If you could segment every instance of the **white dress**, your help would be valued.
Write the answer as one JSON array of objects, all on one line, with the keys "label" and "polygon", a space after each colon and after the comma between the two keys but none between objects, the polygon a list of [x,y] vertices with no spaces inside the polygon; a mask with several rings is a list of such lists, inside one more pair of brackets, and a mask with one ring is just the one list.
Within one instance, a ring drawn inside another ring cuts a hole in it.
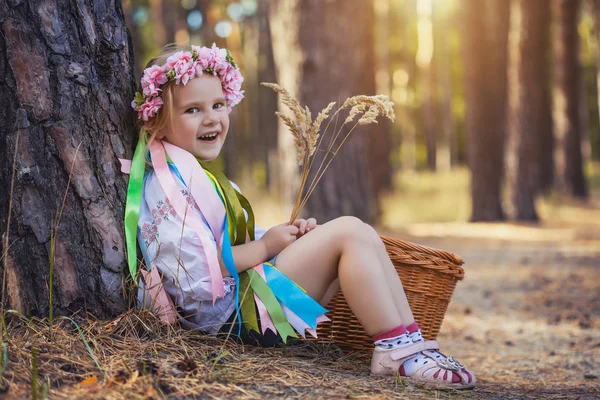
[{"label": "white dress", "polygon": [[[185,326],[216,334],[235,309],[235,280],[230,277],[222,278],[225,296],[217,299],[213,306],[209,268],[200,240],[195,231],[185,224],[167,200],[154,171],[145,174],[138,226],[138,241],[148,270],[155,266],[163,276],[163,287],[178,309],[180,319]],[[195,212],[203,220],[207,235],[211,238],[210,245],[217,247],[214,236],[187,188],[175,168],[169,164],[173,178],[190,206],[188,212]],[[263,228],[255,226],[255,240],[260,239],[265,232]],[[142,289],[138,293],[138,304],[143,301],[143,285],[140,285]],[[235,189],[239,192],[238,186],[232,183]]]}]

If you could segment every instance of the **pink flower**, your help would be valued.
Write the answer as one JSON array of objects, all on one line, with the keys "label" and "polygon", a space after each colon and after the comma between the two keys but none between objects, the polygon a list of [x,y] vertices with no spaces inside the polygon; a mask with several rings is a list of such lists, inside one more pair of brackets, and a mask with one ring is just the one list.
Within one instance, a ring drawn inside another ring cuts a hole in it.
[{"label": "pink flower", "polygon": [[244,91],[236,91],[226,90],[225,88],[224,92],[227,105],[229,109],[233,108],[236,105],[244,98],[244,94],[243,96]]},{"label": "pink flower", "polygon": [[207,67],[203,66],[203,63],[199,61],[195,61],[194,64],[195,76],[197,77],[201,76],[206,68]]},{"label": "pink flower", "polygon": [[232,70],[233,68],[226,59],[222,58],[219,58],[214,60],[213,69],[220,77],[222,77],[227,74],[227,73],[231,67]]},{"label": "pink flower", "polygon": [[212,56],[215,61],[219,59],[221,59],[225,60],[227,55],[227,51],[225,49],[221,49],[217,47],[215,43],[213,43],[213,45],[211,49],[210,48]]},{"label": "pink flower", "polygon": [[154,96],[158,95],[159,86],[167,82],[167,78],[165,72],[163,68],[157,65],[153,65],[145,70],[143,76],[141,80],[143,92],[144,95],[149,96]]},{"label": "pink flower", "polygon": [[167,66],[171,68],[175,70],[175,79],[177,84],[182,83],[186,85],[188,81],[196,76],[196,72],[191,52],[179,52],[171,56],[167,61]]},{"label": "pink flower", "polygon": [[184,51],[180,51],[170,56],[167,60],[164,66],[165,71],[169,71],[174,68],[174,66],[176,63],[181,57]]},{"label": "pink flower", "polygon": [[139,117],[144,121],[148,121],[148,119],[153,117],[156,115],[163,104],[163,101],[161,97],[147,97],[145,103],[139,108]]},{"label": "pink flower", "polygon": [[201,71],[203,71],[207,69],[211,60],[211,49],[206,47],[191,46],[193,47],[191,48],[197,52],[197,59],[196,64],[198,64]]},{"label": "pink flower", "polygon": [[221,77],[222,83],[223,83],[223,87],[229,90],[234,91],[240,91],[242,83],[244,79],[239,71],[235,68],[231,67],[224,76]]}]

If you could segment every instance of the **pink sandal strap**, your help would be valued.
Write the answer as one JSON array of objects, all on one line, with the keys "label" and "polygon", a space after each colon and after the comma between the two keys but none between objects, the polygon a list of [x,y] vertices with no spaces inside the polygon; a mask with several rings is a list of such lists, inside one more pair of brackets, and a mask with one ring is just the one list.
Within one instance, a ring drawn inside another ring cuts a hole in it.
[{"label": "pink sandal strap", "polygon": [[439,349],[438,341],[425,341],[416,343],[406,346],[397,349],[390,352],[390,356],[392,360],[397,361],[410,357],[418,353],[423,351],[430,350]]}]

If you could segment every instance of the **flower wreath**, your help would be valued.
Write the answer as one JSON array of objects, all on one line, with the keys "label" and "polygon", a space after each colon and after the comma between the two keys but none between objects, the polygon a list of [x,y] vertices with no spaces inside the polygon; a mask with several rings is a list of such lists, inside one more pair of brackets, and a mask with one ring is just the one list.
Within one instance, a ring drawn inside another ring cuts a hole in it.
[{"label": "flower wreath", "polygon": [[185,86],[190,79],[200,76],[205,72],[220,78],[228,110],[229,111],[242,100],[244,91],[240,90],[243,78],[228,49],[220,49],[214,43],[212,48],[191,45],[191,51],[180,51],[169,57],[164,66],[154,65],[145,69],[141,81],[142,93],[136,92],[131,105],[138,113],[138,119],[146,121],[156,115],[163,104],[163,100],[160,96],[161,87],[167,83],[173,81],[177,84],[181,83]]}]

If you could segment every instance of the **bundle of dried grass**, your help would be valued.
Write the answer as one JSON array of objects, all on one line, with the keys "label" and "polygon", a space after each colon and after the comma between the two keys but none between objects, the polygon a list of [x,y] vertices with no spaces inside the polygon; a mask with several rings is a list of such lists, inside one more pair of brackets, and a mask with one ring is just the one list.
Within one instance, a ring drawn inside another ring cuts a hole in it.
[{"label": "bundle of dried grass", "polygon": [[[275,113],[290,130],[293,136],[297,150],[298,162],[302,170],[299,190],[289,223],[292,223],[298,216],[333,159],[354,129],[358,126],[377,123],[377,117],[383,116],[394,122],[395,116],[392,102],[384,95],[368,96],[362,95],[350,97],[330,116],[330,114],[336,103],[332,102],[319,113],[313,122],[309,107],[303,107],[287,90],[276,84],[263,82],[262,85],[270,88],[282,96],[282,103],[292,111],[293,117],[288,116],[280,112]],[[333,128],[327,148],[320,148],[324,138],[332,121],[337,118],[341,112],[349,109],[348,115],[338,129]],[[316,172],[311,174],[317,151],[323,151],[324,155]],[[330,119],[323,133],[320,132],[321,125],[326,119]],[[351,127],[345,134],[341,133],[347,125]]]}]

